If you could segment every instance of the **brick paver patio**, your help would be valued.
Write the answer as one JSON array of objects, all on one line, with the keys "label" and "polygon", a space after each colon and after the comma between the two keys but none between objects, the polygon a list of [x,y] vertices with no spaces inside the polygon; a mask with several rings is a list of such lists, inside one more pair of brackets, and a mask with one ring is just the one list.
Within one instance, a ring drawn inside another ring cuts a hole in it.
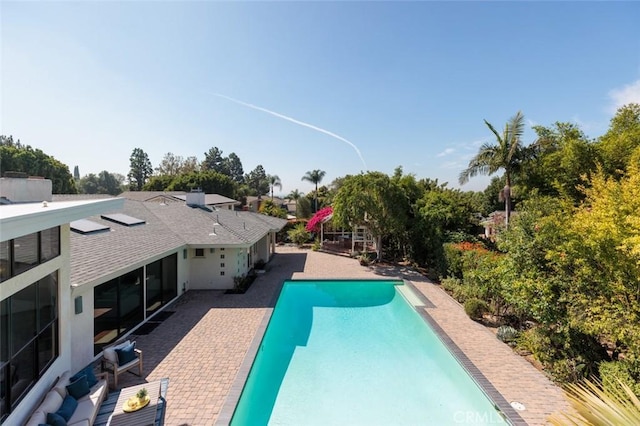
[{"label": "brick paver patio", "polygon": [[246,353],[266,313],[273,305],[274,299],[283,281],[292,278],[401,278],[411,281],[433,305],[426,309],[430,316],[505,399],[522,403],[527,409],[517,412],[529,425],[544,425],[549,414],[568,408],[560,389],[529,363],[496,338],[490,331],[468,318],[460,305],[437,286],[421,275],[407,268],[381,266],[373,268],[360,266],[356,259],[289,247],[278,247],[277,254],[269,264],[267,273],[259,276],[245,295],[232,295],[217,291],[187,291],[168,311],[176,311],[148,334],[135,336],[137,347],[143,350],[145,377],[139,378],[132,374],[124,374],[121,385],[127,386],[168,377],[170,379],[167,398],[168,404],[165,423],[170,426],[207,426],[215,423],[230,392]]}]

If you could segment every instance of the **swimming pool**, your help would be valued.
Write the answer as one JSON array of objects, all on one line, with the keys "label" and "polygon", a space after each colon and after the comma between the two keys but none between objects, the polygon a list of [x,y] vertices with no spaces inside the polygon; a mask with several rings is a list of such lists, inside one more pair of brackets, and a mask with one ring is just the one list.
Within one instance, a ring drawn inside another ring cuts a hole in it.
[{"label": "swimming pool", "polygon": [[286,281],[282,289],[232,419],[231,425],[396,425],[507,424],[494,405],[442,343],[438,337],[407,300],[412,292],[400,281]]}]

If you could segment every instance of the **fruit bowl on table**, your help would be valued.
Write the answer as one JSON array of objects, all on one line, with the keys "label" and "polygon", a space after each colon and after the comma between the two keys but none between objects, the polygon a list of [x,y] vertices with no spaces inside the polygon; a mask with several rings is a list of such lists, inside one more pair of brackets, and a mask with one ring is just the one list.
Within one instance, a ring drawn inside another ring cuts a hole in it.
[{"label": "fruit bowl on table", "polygon": [[136,396],[130,398],[124,403],[122,408],[124,412],[133,412],[138,410],[148,405],[150,401],[150,397],[146,396],[142,399],[140,399]]}]

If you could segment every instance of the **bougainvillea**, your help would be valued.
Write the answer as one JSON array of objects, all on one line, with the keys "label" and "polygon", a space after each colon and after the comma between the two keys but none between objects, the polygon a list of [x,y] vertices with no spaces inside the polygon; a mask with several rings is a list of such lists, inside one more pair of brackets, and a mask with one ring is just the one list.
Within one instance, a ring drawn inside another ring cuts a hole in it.
[{"label": "bougainvillea", "polygon": [[318,211],[308,222],[306,226],[306,230],[310,232],[317,232],[320,230],[320,226],[327,217],[333,214],[333,209],[330,205]]}]

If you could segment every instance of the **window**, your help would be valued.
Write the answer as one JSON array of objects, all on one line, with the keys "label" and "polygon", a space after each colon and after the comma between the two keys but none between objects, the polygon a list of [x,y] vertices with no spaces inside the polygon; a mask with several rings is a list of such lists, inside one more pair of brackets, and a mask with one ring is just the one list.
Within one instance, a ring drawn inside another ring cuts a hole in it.
[{"label": "window", "polygon": [[183,259],[187,259],[187,249],[183,249]]},{"label": "window", "polygon": [[224,248],[220,248],[221,251],[224,251],[226,249]]},{"label": "window", "polygon": [[40,248],[40,263],[43,263],[56,257],[60,255],[60,227],[55,227],[40,232],[41,237]]},{"label": "window", "polygon": [[225,274],[225,271],[221,271],[220,274],[222,276],[226,275]]},{"label": "window", "polygon": [[56,271],[0,302],[0,422],[9,415],[37,381],[52,364],[59,354],[58,343],[58,315],[57,310],[58,272]]},{"label": "window", "polygon": [[31,234],[19,237],[13,240],[13,275],[17,275],[32,268],[38,264],[38,258],[39,254],[38,245],[38,234],[36,233]]},{"label": "window", "polygon": [[195,257],[204,257],[204,249],[200,248],[196,248],[195,251]]},{"label": "window", "polygon": [[225,259],[225,255],[223,254],[221,254],[220,257],[220,259]]},{"label": "window", "polygon": [[132,328],[142,322],[144,317],[143,288],[142,282],[143,268],[137,269],[96,287],[94,291],[94,353],[98,354],[104,346],[112,342]]},{"label": "window", "polygon": [[22,236],[12,240],[4,241],[0,242],[0,282],[22,273],[40,264],[48,261],[60,255],[60,227],[55,227],[42,231]]},{"label": "window", "polygon": [[146,303],[147,317],[156,310],[170,301],[177,296],[177,255],[175,254],[161,259],[146,266]]},{"label": "window", "polygon": [[4,241],[0,243],[0,282],[10,278],[11,276],[11,263],[12,263],[10,255],[10,241]]},{"label": "window", "polygon": [[225,266],[225,263],[221,263],[220,266],[222,268],[226,267]]},{"label": "window", "polygon": [[[103,347],[115,341],[121,336],[144,321],[145,315],[150,315],[177,297],[177,266],[178,252],[168,256],[98,286],[94,290],[94,355],[100,353]],[[146,299],[142,296],[146,287]]]}]

